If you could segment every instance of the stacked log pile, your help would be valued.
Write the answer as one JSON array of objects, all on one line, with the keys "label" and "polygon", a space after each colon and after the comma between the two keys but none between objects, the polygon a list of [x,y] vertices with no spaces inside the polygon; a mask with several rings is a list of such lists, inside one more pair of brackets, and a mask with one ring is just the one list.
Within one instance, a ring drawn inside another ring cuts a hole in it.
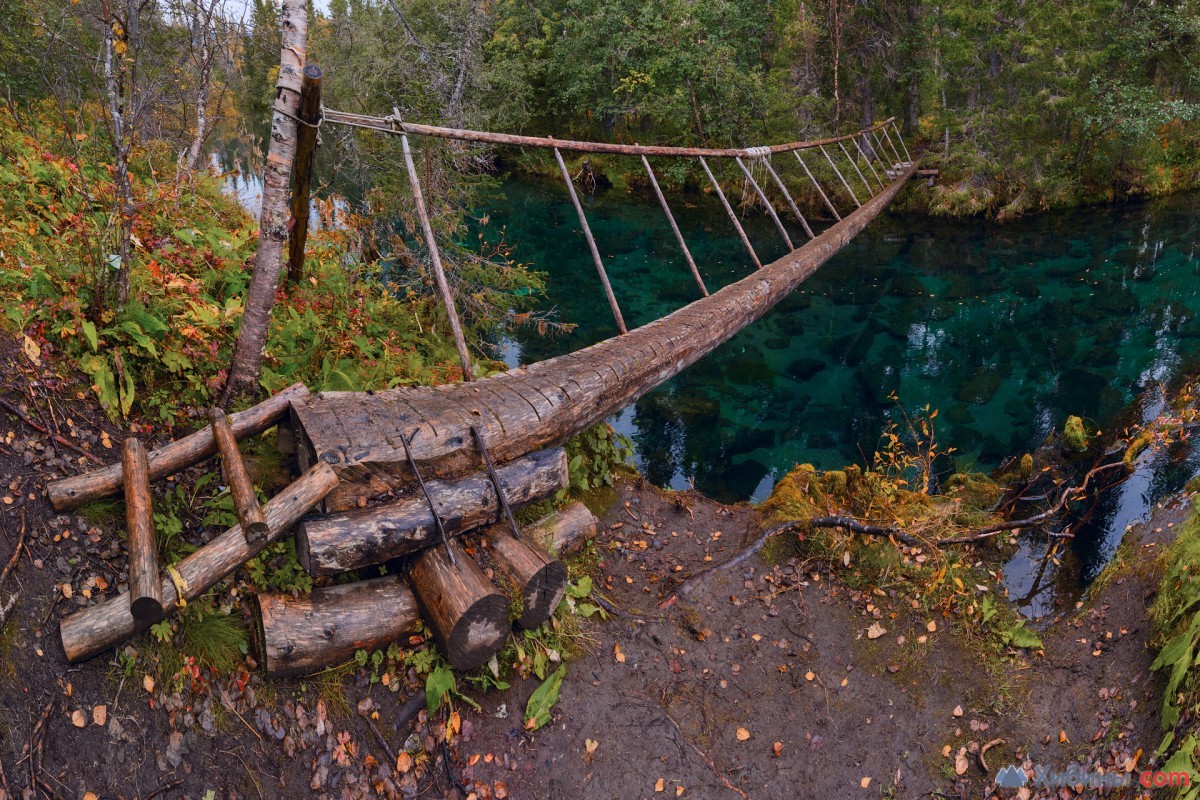
[{"label": "stacked log pile", "polygon": [[[338,486],[338,475],[326,461],[318,461],[265,505],[261,505],[236,442],[287,421],[291,402],[308,394],[299,384],[230,419],[220,408],[209,409],[209,426],[150,453],[133,437],[124,444],[122,463],[51,484],[49,494],[56,508],[65,509],[124,490],[129,536],[129,590],[104,603],[87,608],[61,621],[60,634],[67,659],[75,663],[107,650],[177,611],[276,541],[295,531],[299,560],[314,578],[387,566],[385,576],[317,588],[304,597],[260,592],[253,605],[260,664],[272,676],[305,674],[347,662],[359,650],[380,650],[414,632],[423,618],[454,668],[471,669],[484,663],[502,647],[514,627],[535,628],[547,621],[562,599],[567,585],[567,569],[563,561],[596,534],[597,520],[581,503],[572,504],[520,530],[504,507],[517,508],[551,497],[568,485],[567,457],[561,448],[545,450],[454,480],[430,480],[423,490],[372,507],[315,516],[309,514]],[[150,484],[217,454],[240,522],[173,566],[161,567],[153,524]],[[455,539],[470,531],[482,531],[474,546],[464,547]],[[486,572],[475,559],[486,558]]]}]

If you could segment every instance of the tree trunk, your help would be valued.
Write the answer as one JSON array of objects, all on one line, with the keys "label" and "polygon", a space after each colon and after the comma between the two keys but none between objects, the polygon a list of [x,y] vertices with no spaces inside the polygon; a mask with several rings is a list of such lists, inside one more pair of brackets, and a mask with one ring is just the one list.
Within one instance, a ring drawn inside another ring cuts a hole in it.
[{"label": "tree trunk", "polygon": [[[419,495],[385,505],[306,520],[297,531],[297,553],[301,563],[312,576],[331,575],[372,565],[442,543],[425,496]],[[494,487],[486,474],[478,473],[456,482],[429,481],[427,485],[448,536],[496,522],[501,514]],[[549,497],[568,485],[567,459],[562,448],[533,453],[498,467],[497,473],[509,503],[514,508]]]},{"label": "tree trunk", "polygon": [[[239,525],[229,529],[174,566],[174,573],[161,582],[162,599],[168,615],[175,613],[183,602],[194,600],[283,535],[336,485],[338,478],[327,464],[319,463],[271,500],[264,510],[271,533],[265,540],[251,544],[246,541]],[[139,628],[131,612],[130,595],[127,591],[99,605],[92,606],[65,619],[60,624],[60,635],[66,658],[73,663],[89,658],[123,641],[138,632]]]},{"label": "tree trunk", "polygon": [[[451,665],[458,670],[469,670],[480,666],[500,649],[511,630],[509,619],[510,601],[489,581],[480,568],[456,543],[452,542],[445,546],[429,547],[410,566],[409,579],[428,623]],[[455,551],[452,564],[449,551]]]},{"label": "tree trunk", "polygon": [[297,126],[293,119],[298,112],[307,38],[307,4],[301,0],[282,0],[282,46],[280,58],[280,76],[263,184],[258,246],[237,342],[228,378],[218,404],[228,407],[233,399],[250,390],[260,375],[265,345],[288,233],[290,176],[296,148]]},{"label": "tree trunk", "polygon": [[315,589],[309,597],[294,598],[289,595],[258,594],[255,614],[261,666],[272,677],[310,673],[341,664],[354,657],[356,650],[374,651],[384,648],[415,630],[420,620],[415,596],[398,575],[391,575],[380,578]]},{"label": "tree trunk", "polygon": [[212,23],[218,0],[214,0],[207,6],[202,3],[196,3],[194,12],[192,38],[192,47],[200,46],[197,66],[198,82],[196,97],[196,130],[189,149],[185,164],[185,170],[189,172],[193,171],[200,159],[203,146],[208,134],[208,106],[213,56],[210,36],[214,33]]},{"label": "tree trunk", "polygon": [[288,278],[291,283],[298,283],[303,280],[305,251],[309,223],[311,191],[318,134],[316,126],[320,123],[322,70],[315,65],[306,65],[303,70],[302,93],[298,116],[304,124],[298,126],[296,158],[293,173],[293,184],[291,202],[292,229],[289,240],[288,267]]},{"label": "tree trunk", "polygon": [[157,540],[155,534],[146,450],[138,439],[130,438],[124,441],[122,452],[124,477],[128,560],[128,581],[131,613],[137,625],[144,628],[162,619],[164,612],[161,589]]},{"label": "tree trunk", "polygon": [[[59,511],[68,510],[116,492],[122,487],[122,465],[118,463],[103,468],[50,483],[47,487],[47,494],[54,508]],[[149,453],[150,481],[158,480],[200,462],[218,452],[210,425]],[[291,402],[308,396],[308,389],[302,384],[297,383],[251,408],[232,415],[231,422],[235,437],[243,438],[263,432],[283,418],[291,409]]]}]

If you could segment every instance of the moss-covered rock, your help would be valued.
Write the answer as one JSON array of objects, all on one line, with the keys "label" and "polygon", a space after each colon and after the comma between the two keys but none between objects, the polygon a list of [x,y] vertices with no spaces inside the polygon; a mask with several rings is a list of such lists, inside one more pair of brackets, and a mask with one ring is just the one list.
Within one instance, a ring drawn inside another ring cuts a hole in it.
[{"label": "moss-covered rock", "polygon": [[1021,458],[1019,468],[1021,478],[1026,479],[1032,477],[1035,465],[1033,456],[1029,453],[1027,453]]},{"label": "moss-covered rock", "polygon": [[1069,451],[1078,452],[1085,452],[1088,448],[1089,442],[1082,418],[1078,416],[1069,416],[1065,424],[1063,434],[1064,447]]}]

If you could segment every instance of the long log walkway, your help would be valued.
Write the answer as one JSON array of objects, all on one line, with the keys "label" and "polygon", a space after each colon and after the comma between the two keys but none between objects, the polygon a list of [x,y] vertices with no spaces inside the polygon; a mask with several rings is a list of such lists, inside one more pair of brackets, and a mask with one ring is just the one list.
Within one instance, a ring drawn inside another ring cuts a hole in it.
[{"label": "long log walkway", "polygon": [[341,480],[324,502],[328,511],[353,508],[413,482],[400,437],[419,431],[410,448],[419,465],[443,476],[480,468],[481,458],[469,428],[476,427],[495,460],[508,461],[547,446],[560,444],[631,403],[691,365],[771,309],[864,229],[891,201],[917,170],[917,163],[909,163],[883,191],[806,244],[748,276],[647,325],[575,352],[472,382],[433,387],[407,387],[378,392],[321,392],[292,402],[302,468],[321,460],[331,465]]}]

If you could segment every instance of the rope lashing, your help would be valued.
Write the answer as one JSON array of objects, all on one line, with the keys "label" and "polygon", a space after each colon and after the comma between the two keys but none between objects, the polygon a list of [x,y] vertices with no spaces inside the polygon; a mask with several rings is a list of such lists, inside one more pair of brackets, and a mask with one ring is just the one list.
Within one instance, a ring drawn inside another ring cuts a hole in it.
[{"label": "rope lashing", "polygon": [[745,157],[754,159],[769,158],[772,153],[771,147],[767,146],[760,146],[758,147],[754,147],[744,148]]}]

